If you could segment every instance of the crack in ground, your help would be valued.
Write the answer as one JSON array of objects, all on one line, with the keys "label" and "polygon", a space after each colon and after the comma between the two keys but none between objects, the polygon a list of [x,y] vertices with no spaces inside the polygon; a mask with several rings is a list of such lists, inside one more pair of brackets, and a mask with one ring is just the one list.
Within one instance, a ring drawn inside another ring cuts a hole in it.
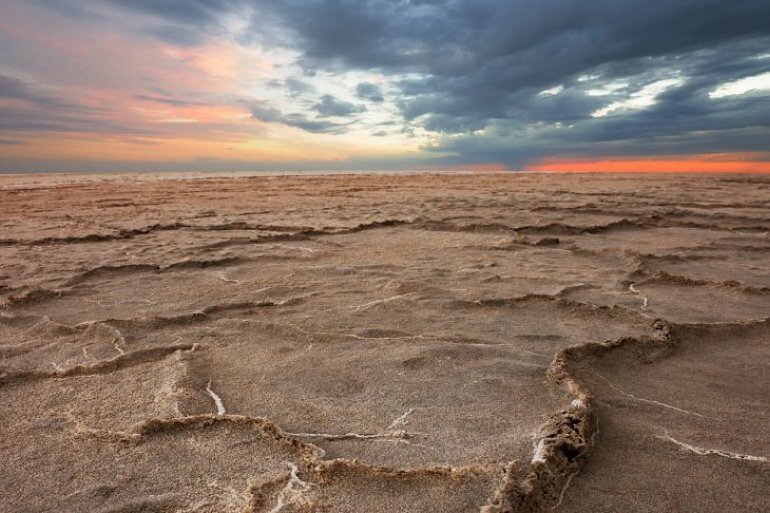
[{"label": "crack in ground", "polygon": [[626,392],[614,384],[607,378],[593,370],[593,374],[600,378],[610,386],[614,390],[624,396],[633,400],[655,405],[687,415],[691,415],[703,418],[708,418],[716,420],[722,420],[717,417],[709,416],[685,409],[666,403],[660,401],[643,398],[634,395]]},{"label": "crack in ground", "polygon": [[312,486],[308,483],[301,480],[298,475],[299,469],[297,465],[292,462],[286,462],[290,470],[289,478],[286,485],[279,493],[276,504],[268,513],[279,513],[287,505],[296,505],[300,506],[309,504],[309,500],[305,496]]},{"label": "crack in ground", "polygon": [[212,381],[210,378],[205,390],[213,400],[216,407],[216,414],[220,416],[226,414],[226,410],[223,401],[219,395],[215,393],[211,387],[212,385]]},{"label": "crack in ground", "polygon": [[349,433],[339,434],[317,433],[294,433],[284,432],[288,436],[301,439],[312,439],[330,441],[357,440],[365,440],[386,441],[402,443],[409,443],[409,439],[416,437],[417,433],[409,433],[402,429],[396,429],[401,425],[406,423],[406,419],[414,412],[414,408],[410,408],[409,410],[394,420],[383,433]]},{"label": "crack in ground", "polygon": [[655,435],[658,439],[666,440],[690,452],[704,456],[714,455],[726,458],[746,461],[770,463],[770,458],[762,456],[749,455],[725,451],[717,449],[710,449],[694,446],[671,437],[667,432],[662,435]]}]

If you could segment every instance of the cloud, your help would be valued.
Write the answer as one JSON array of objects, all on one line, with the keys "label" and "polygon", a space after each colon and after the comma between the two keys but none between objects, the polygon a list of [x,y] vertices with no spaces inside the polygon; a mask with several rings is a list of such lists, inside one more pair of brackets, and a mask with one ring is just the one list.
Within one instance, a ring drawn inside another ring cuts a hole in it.
[{"label": "cloud", "polygon": [[135,143],[134,137],[205,137],[209,140],[251,137],[255,135],[255,129],[231,119],[212,118],[175,120],[167,122],[166,115],[153,112],[159,109],[146,109],[153,117],[149,118],[133,114],[131,99],[179,107],[212,107],[206,103],[177,98],[162,89],[156,91],[158,95],[134,95],[124,98],[119,96],[110,98],[112,105],[105,107],[83,102],[88,98],[80,90],[49,87],[0,73],[0,100],[12,100],[7,102],[0,101],[0,139],[15,140],[30,134],[53,137],[76,135],[80,138],[103,139],[120,139],[130,143]]},{"label": "cloud", "polygon": [[266,123],[277,123],[296,128],[313,133],[343,133],[347,131],[348,124],[336,123],[327,120],[309,119],[305,114],[297,113],[283,114],[281,111],[265,101],[256,101],[248,103],[253,118]]},{"label": "cloud", "polygon": [[[65,115],[96,115],[104,113],[103,109],[91,107],[68,99],[60,93],[42,87],[35,83],[25,81],[12,76],[0,74],[0,97],[21,102],[25,110],[35,109],[53,116],[58,114]],[[21,107],[8,107],[6,111],[10,112]]]},{"label": "cloud", "polygon": [[[770,4],[762,0],[746,0],[739,4],[710,0],[675,0],[653,4],[640,0],[546,0],[539,2],[476,0],[456,0],[447,2],[366,0],[357,2],[288,0],[263,2],[263,8],[279,19],[305,66],[330,72],[373,71],[385,76],[395,87],[394,100],[405,123],[436,134],[457,135],[461,139],[441,137],[432,147],[437,151],[474,152],[474,159],[483,158],[474,148],[491,149],[513,162],[523,162],[527,155],[549,154],[548,148],[526,134],[538,133],[553,145],[550,152],[557,153],[579,141],[585,154],[606,152],[610,143],[621,145],[628,141],[630,151],[660,151],[670,149],[661,142],[652,145],[650,141],[674,136],[678,147],[705,149],[725,127],[743,126],[760,136],[770,120],[754,100],[718,104],[710,101],[703,92],[770,68],[770,60],[753,59],[770,48]],[[377,95],[370,84],[359,84],[355,91],[361,99]],[[605,120],[593,119],[596,113],[607,115]]]},{"label": "cloud", "polygon": [[320,102],[314,105],[314,109],[317,111],[319,116],[326,117],[345,117],[366,111],[366,107],[348,102],[339,100],[331,95],[327,94],[320,97]]},{"label": "cloud", "polygon": [[175,98],[167,95],[161,96],[139,94],[133,96],[139,100],[170,105],[176,107],[184,107],[203,106],[207,105],[206,103]]},{"label": "cloud", "polygon": [[289,96],[300,96],[309,93],[313,92],[315,90],[314,86],[302,80],[296,78],[290,77],[285,80],[284,83],[285,88],[289,91]]},{"label": "cloud", "polygon": [[284,122],[285,118],[280,110],[274,107],[267,102],[263,101],[257,101],[250,103],[249,107],[252,113],[252,117],[261,121],[271,123],[275,122],[280,123]]},{"label": "cloud", "polygon": [[[251,82],[234,85],[225,102],[245,101],[254,119],[289,126],[312,133],[341,135],[371,116],[368,133],[387,122],[403,126],[403,132],[425,141],[424,154],[444,158],[446,163],[505,162],[516,168],[542,157],[673,154],[691,152],[766,152],[770,119],[765,78],[770,72],[770,1],[672,0],[660,3],[647,0],[506,0],[84,0],[76,5],[66,0],[33,0],[38,4],[81,23],[108,23],[131,34],[147,36],[186,48],[215,37],[248,51],[282,58],[270,67],[273,91],[264,94]],[[29,127],[65,126],[74,117],[73,126],[83,125],[78,105],[29,83],[0,75],[0,95],[31,104],[52,115],[27,117],[6,110],[15,124]],[[197,105],[169,94],[144,95],[132,90],[135,99],[177,106]],[[254,96],[271,99],[269,103],[250,101]],[[398,134],[378,131],[377,138]]]},{"label": "cloud", "polygon": [[[78,20],[88,20],[100,22],[110,22],[133,28],[140,33],[149,35],[168,43],[184,47],[200,45],[211,33],[221,32],[223,28],[222,21],[225,16],[234,14],[246,8],[249,4],[242,0],[82,0],[75,5],[69,0],[32,0],[62,15]],[[142,17],[148,20],[143,27],[136,29],[125,16]]]},{"label": "cloud", "polygon": [[749,92],[770,92],[770,72],[766,72],[759,75],[752,76],[743,78],[722,84],[709,93],[709,98],[721,98],[726,96],[739,95]]},{"label": "cloud", "polygon": [[142,33],[152,36],[164,42],[181,47],[192,47],[200,45],[205,38],[201,31],[194,27],[183,26],[165,25],[151,26],[140,29]]},{"label": "cloud", "polygon": [[53,106],[61,102],[53,98],[35,90],[34,86],[25,81],[11,76],[0,74],[0,97],[10,99],[45,105],[46,106]]},{"label": "cloud", "polygon": [[431,114],[426,117],[422,123],[422,127],[432,132],[449,133],[461,133],[472,132],[483,129],[486,125],[486,121],[481,119],[470,117],[469,118],[439,114]]},{"label": "cloud", "polygon": [[383,102],[384,98],[381,90],[379,86],[375,84],[366,82],[360,83],[356,86],[356,94],[359,98],[370,101],[375,102]]},{"label": "cloud", "polygon": [[95,13],[77,3],[62,1],[64,0],[33,0],[33,1],[58,13],[71,18],[82,20],[87,19],[90,21],[99,20],[103,20],[103,18]]},{"label": "cloud", "polygon": [[[106,4],[114,6],[125,12],[149,15],[168,22],[201,27],[217,23],[222,16],[237,9],[245,3],[240,0],[104,0],[100,1],[92,0],[84,0],[83,3],[95,9],[95,4]],[[71,4],[70,0],[44,0],[48,4]]]}]

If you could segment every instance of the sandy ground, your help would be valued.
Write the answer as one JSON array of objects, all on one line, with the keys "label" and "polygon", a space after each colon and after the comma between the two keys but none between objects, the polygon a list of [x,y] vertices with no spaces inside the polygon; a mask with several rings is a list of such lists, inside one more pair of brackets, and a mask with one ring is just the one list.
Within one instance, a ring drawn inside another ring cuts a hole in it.
[{"label": "sandy ground", "polygon": [[151,176],[100,176],[0,177],[0,467],[1,511],[16,512],[478,512],[768,512],[770,502],[770,176],[584,175],[487,175],[252,177],[155,179]]}]

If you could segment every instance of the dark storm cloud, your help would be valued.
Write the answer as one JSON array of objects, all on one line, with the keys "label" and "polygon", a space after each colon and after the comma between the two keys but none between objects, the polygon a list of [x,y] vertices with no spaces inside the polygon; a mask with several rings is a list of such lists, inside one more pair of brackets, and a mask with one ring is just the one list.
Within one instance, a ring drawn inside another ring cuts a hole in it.
[{"label": "dark storm cloud", "polygon": [[517,86],[541,83],[606,62],[645,56],[663,55],[704,47],[735,38],[768,33],[767,20],[770,8],[763,0],[728,2],[709,0],[676,0],[652,3],[644,0],[545,0],[538,2],[475,0],[461,0],[441,2],[419,2],[404,0],[372,0],[355,2],[336,0],[276,0],[255,3],[280,15],[287,28],[293,31],[308,60],[322,67],[336,62],[350,68],[413,71],[455,78],[485,75],[497,78],[496,82]]},{"label": "dark storm cloud", "polygon": [[440,144],[428,150],[456,153],[461,161],[468,163],[486,159],[503,162],[513,167],[521,167],[533,159],[556,156],[569,157],[671,155],[739,152],[765,152],[770,138],[770,106],[766,96],[750,95],[722,98],[718,107],[712,106],[713,101],[705,95],[693,95],[685,101],[674,100],[665,96],[653,107],[623,115],[588,119],[576,126],[532,125],[522,128],[507,120],[492,122],[482,138],[467,134],[456,137],[445,137]]},{"label": "dark storm cloud", "polygon": [[[710,99],[707,93],[723,83],[767,70],[770,60],[753,59],[770,49],[770,3],[763,0],[728,2],[709,0],[676,0],[665,2],[634,0],[549,0],[538,2],[476,0],[434,1],[392,1],[290,0],[259,3],[262,10],[277,16],[291,34],[305,67],[332,70],[373,70],[390,77],[401,90],[397,104],[405,120],[432,132],[463,135],[461,141],[448,139],[436,150],[482,153],[494,145],[510,161],[522,162],[528,154],[548,153],[537,141],[521,136],[524,125],[556,123],[573,126],[570,130],[535,128],[552,145],[551,154],[579,142],[587,154],[598,148],[605,152],[610,141],[629,143],[629,151],[661,151],[666,150],[709,151],[721,131],[744,127],[758,136],[746,140],[761,141],[770,118],[758,99]],[[680,77],[682,83],[661,95],[651,108],[618,112],[605,118],[591,117],[600,108],[644,92],[644,86],[672,77]],[[607,95],[590,94],[587,87],[601,88],[603,82],[625,78],[628,84]],[[538,95],[541,90],[563,84],[563,91],[550,97]],[[767,151],[766,145],[740,145],[742,150]],[[578,82],[579,75],[595,76],[586,85]],[[490,133],[470,135],[486,127],[494,128]],[[651,142],[670,136],[673,144]]]}]

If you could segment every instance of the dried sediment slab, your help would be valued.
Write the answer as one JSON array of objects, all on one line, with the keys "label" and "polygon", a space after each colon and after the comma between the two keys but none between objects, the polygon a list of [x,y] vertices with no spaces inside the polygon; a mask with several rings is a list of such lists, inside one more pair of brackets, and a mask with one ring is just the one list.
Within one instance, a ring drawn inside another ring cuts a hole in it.
[{"label": "dried sediment slab", "polygon": [[750,287],[736,282],[715,282],[692,280],[685,277],[673,277],[664,275],[656,278],[627,279],[612,289],[581,289],[568,291],[564,296],[574,301],[608,305],[619,305],[636,310],[651,319],[662,318],[681,323],[716,322],[728,322],[736,320],[752,320],[764,318],[770,309],[770,290]]},{"label": "dried sediment slab", "polygon": [[325,512],[356,513],[363,511],[439,511],[451,513],[460,513],[479,510],[484,504],[484,498],[492,494],[500,479],[500,470],[489,467],[469,467],[457,469],[438,468],[401,471],[370,467],[353,462],[337,460],[317,466],[301,476],[296,472],[267,486],[254,489],[259,495],[259,499],[252,502],[253,512],[258,513],[275,512],[279,511],[297,513],[309,511]]},{"label": "dried sediment slab", "polygon": [[[314,266],[324,265],[319,271],[332,279],[341,269],[362,278],[361,286],[373,278],[389,279],[397,284],[424,284],[426,288],[444,288],[443,296],[468,299],[513,297],[527,294],[556,294],[569,287],[602,283],[611,278],[620,279],[626,274],[627,260],[618,255],[591,255],[591,257],[573,252],[556,243],[538,246],[541,239],[524,237],[514,233],[455,231],[451,226],[424,228],[422,224],[332,236],[323,240],[340,247],[314,262]],[[318,267],[299,268],[298,275],[312,279]],[[410,290],[403,286],[393,294],[410,292],[419,295],[418,286]],[[359,286],[354,290],[362,294],[365,287]],[[350,275],[340,277],[349,281]]]},{"label": "dried sediment slab", "polygon": [[[450,302],[439,300],[414,303],[393,301],[358,310],[338,306],[308,320],[308,302],[283,310],[278,319],[270,310],[260,310],[247,318],[220,319],[203,327],[173,328],[183,340],[205,346],[190,363],[190,372],[200,384],[209,379],[229,412],[245,415],[271,417],[286,430],[323,447],[330,457],[353,458],[372,465],[407,468],[495,463],[502,464],[512,459],[529,459],[535,429],[571,399],[562,390],[547,383],[545,372],[557,348],[587,340],[596,340],[644,333],[649,327],[645,319],[627,312],[581,306],[545,296],[520,301]],[[166,338],[165,329],[142,337],[148,344],[155,337]]]},{"label": "dried sediment slab", "polygon": [[770,502],[765,491],[770,487],[770,435],[768,431],[770,386],[766,363],[770,357],[770,322],[760,321],[752,323],[672,326],[670,340],[662,342],[627,340],[615,347],[588,351],[572,362],[577,377],[593,389],[598,401],[601,430],[588,462],[579,476],[574,479],[559,511],[704,511],[766,511]]},{"label": "dried sediment slab", "polygon": [[[24,453],[14,452],[11,462],[17,472],[2,477],[3,488],[15,491],[7,497],[4,507],[11,511],[66,511],[83,510],[109,512],[138,511],[241,511],[249,505],[252,486],[281,478],[288,461],[310,461],[317,456],[316,449],[282,437],[273,424],[266,420],[225,417],[203,417],[147,421],[130,432],[69,433],[56,426],[39,427],[33,431],[34,448]],[[34,474],[37,479],[24,479]]]},{"label": "dried sediment slab", "polygon": [[[208,407],[210,400],[203,390],[198,390],[187,372],[185,358],[190,352],[180,350],[144,363],[117,359],[112,366],[75,366],[66,368],[60,376],[39,374],[5,383],[0,397],[2,449],[13,472],[3,473],[0,479],[4,490],[9,490],[4,507],[11,511],[66,511],[75,510],[104,511],[173,511],[204,504],[212,511],[231,511],[240,509],[245,503],[245,493],[250,480],[269,479],[280,474],[286,462],[317,454],[317,449],[297,446],[297,441],[286,439],[269,421],[230,419],[226,422],[212,417],[181,417],[180,405],[202,402]],[[79,370],[83,373],[67,375],[66,370]]]},{"label": "dried sediment slab", "polygon": [[646,227],[642,224],[632,223],[593,233],[567,233],[562,235],[566,243],[571,243],[579,248],[596,252],[607,251],[629,252],[634,251],[645,254],[660,255],[685,255],[690,252],[702,249],[725,247],[751,248],[755,247],[768,249],[768,241],[763,233],[723,231],[716,222],[713,228],[705,226],[696,228],[676,226],[669,227],[652,226]]},{"label": "dried sediment slab", "polygon": [[91,364],[124,355],[129,350],[122,332],[116,327],[103,323],[89,323],[75,327],[61,324],[44,317],[30,316],[0,316],[0,356],[2,356],[2,370],[6,373],[15,373],[28,371],[51,372],[63,371],[74,366]]},{"label": "dried sediment slab", "polygon": [[367,340],[336,337],[297,346],[266,327],[252,324],[241,328],[256,330],[257,336],[241,336],[245,344],[233,345],[201,354],[191,366],[191,372],[198,376],[213,375],[213,388],[230,411],[242,414],[267,416],[276,420],[289,434],[324,447],[328,457],[352,458],[371,465],[395,468],[416,468],[494,463],[503,464],[513,458],[527,458],[532,444],[532,430],[568,400],[559,389],[549,389],[544,377],[545,367],[529,354],[503,345],[448,342],[439,338],[420,340],[395,337],[371,338]]},{"label": "dried sediment slab", "polygon": [[657,282],[652,281],[634,286],[642,300],[648,298],[647,313],[652,316],[665,318],[678,322],[729,322],[735,320],[750,320],[763,318],[770,310],[770,290],[753,290],[734,283],[714,283],[704,282],[688,285],[679,283],[675,280],[670,281],[665,278]]},{"label": "dried sediment slab", "polygon": [[[34,315],[48,318],[56,322],[73,326],[83,323],[111,320],[142,319],[188,315],[203,311],[238,304],[281,302],[302,295],[305,291],[302,285],[286,284],[280,279],[281,265],[256,263],[252,266],[249,278],[242,278],[245,286],[239,287],[241,281],[214,264],[191,262],[167,271],[157,269],[153,266],[124,267],[100,269],[85,276],[75,278],[67,289],[55,291],[43,290],[34,291],[8,300],[14,311],[27,316]],[[200,290],[207,290],[205,295],[200,295]],[[269,271],[278,268],[274,274]]]},{"label": "dried sediment slab", "polygon": [[[287,238],[287,232],[264,231],[259,229],[245,230],[196,230],[179,228],[155,231],[125,239],[80,241],[75,243],[64,240],[43,245],[27,245],[23,243],[0,245],[0,259],[9,264],[6,285],[22,292],[33,287],[53,289],[71,286],[73,278],[89,273],[96,274],[100,269],[104,271],[155,266],[160,269],[170,266],[209,262],[216,266],[215,262],[221,266],[234,258],[267,260],[311,255],[280,250],[291,249],[292,241],[283,241],[282,245],[267,244],[260,245],[253,242]],[[237,253],[228,251],[228,247],[237,243],[239,247]]]},{"label": "dried sediment slab", "polygon": [[[767,254],[770,249],[755,248],[736,251],[735,248],[725,248],[713,247],[688,251],[686,254],[669,258],[649,258],[645,263],[645,267],[653,273],[660,272],[675,276],[686,276],[693,280],[700,281],[708,281],[726,284],[743,285],[756,289],[765,289],[770,288],[770,268],[767,264]],[[725,265],[725,261],[729,261],[729,265]]]}]

